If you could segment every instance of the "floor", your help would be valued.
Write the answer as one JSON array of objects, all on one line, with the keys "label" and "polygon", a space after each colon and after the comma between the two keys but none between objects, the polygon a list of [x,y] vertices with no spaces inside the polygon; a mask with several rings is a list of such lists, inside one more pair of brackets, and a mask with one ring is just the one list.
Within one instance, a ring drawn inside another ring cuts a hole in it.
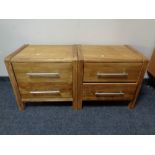
[{"label": "floor", "polygon": [[64,103],[66,104],[58,103],[43,103],[39,104],[32,103],[27,106],[24,112],[19,112],[17,108],[15,98],[13,94],[11,86],[8,78],[0,78],[0,135],[28,135],[26,134],[35,135],[65,135],[63,134],[72,135],[81,135],[85,134],[90,135],[137,135],[149,134],[150,135],[155,134],[155,89],[143,83],[142,89],[136,107],[134,110],[129,110],[126,103],[116,103],[92,102],[84,103],[83,110],[73,110],[70,103]]}]

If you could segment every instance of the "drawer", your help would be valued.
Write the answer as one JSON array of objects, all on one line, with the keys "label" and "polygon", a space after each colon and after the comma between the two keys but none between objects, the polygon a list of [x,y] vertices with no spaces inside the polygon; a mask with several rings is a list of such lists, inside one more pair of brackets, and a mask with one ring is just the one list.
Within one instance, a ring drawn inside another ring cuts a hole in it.
[{"label": "drawer", "polygon": [[26,99],[27,98],[31,99],[35,98],[39,99],[44,98],[72,98],[72,84],[59,84],[53,83],[55,84],[49,83],[22,83],[19,87],[20,93],[22,98]]},{"label": "drawer", "polygon": [[134,83],[122,84],[124,83],[107,83],[103,84],[95,83],[86,83],[84,84],[83,85],[83,99],[86,100],[132,100],[136,89],[136,84]]},{"label": "drawer", "polygon": [[140,74],[141,69],[142,65],[142,63],[84,63],[84,82],[135,82],[137,81]]},{"label": "drawer", "polygon": [[18,83],[27,82],[63,82],[72,83],[72,63],[13,63],[13,67]]}]

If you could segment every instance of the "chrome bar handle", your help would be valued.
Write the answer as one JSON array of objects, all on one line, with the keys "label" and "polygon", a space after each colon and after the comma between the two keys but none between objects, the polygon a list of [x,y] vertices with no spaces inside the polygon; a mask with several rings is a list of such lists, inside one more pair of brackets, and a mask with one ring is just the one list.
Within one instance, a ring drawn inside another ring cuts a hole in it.
[{"label": "chrome bar handle", "polygon": [[51,77],[56,78],[60,77],[60,74],[56,72],[54,73],[55,72],[51,73],[25,73],[29,76],[34,77]]},{"label": "chrome bar handle", "polygon": [[112,95],[117,96],[124,95],[126,93],[120,92],[96,92],[95,95],[98,96],[111,96]]},{"label": "chrome bar handle", "polygon": [[124,77],[128,76],[128,73],[124,72],[120,73],[107,73],[97,72],[97,76],[100,77],[114,77],[112,76],[116,77],[116,76],[120,77]]},{"label": "chrome bar handle", "polygon": [[56,95],[60,94],[60,91],[59,90],[56,90],[52,91],[30,91],[30,94],[51,94]]}]

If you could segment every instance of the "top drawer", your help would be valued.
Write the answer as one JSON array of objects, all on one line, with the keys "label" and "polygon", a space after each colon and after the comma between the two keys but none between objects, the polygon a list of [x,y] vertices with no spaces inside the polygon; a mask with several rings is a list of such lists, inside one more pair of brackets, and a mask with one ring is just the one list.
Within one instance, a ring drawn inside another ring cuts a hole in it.
[{"label": "top drawer", "polygon": [[19,83],[22,82],[59,82],[72,83],[72,63],[13,63],[13,67],[17,80]]},{"label": "top drawer", "polygon": [[84,82],[135,82],[137,81],[141,70],[142,64],[143,63],[84,63]]}]

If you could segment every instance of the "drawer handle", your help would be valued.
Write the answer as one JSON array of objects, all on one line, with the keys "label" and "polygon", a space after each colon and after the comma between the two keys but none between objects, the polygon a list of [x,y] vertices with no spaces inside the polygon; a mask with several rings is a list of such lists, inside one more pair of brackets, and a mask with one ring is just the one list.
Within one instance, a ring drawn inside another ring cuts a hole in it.
[{"label": "drawer handle", "polygon": [[54,77],[52,78],[60,77],[60,74],[58,73],[25,73],[29,76],[36,77]]},{"label": "drawer handle", "polygon": [[99,77],[111,77],[109,76],[114,77],[112,76],[116,77],[116,76],[120,77],[124,77],[128,76],[128,73],[125,72],[121,73],[104,73],[98,72],[97,75]]},{"label": "drawer handle", "polygon": [[30,91],[30,94],[51,94],[55,95],[60,94],[60,91],[58,90],[54,90],[56,91]]},{"label": "drawer handle", "polygon": [[122,92],[96,92],[95,95],[98,96],[109,96],[113,95],[118,96],[126,94]]}]

